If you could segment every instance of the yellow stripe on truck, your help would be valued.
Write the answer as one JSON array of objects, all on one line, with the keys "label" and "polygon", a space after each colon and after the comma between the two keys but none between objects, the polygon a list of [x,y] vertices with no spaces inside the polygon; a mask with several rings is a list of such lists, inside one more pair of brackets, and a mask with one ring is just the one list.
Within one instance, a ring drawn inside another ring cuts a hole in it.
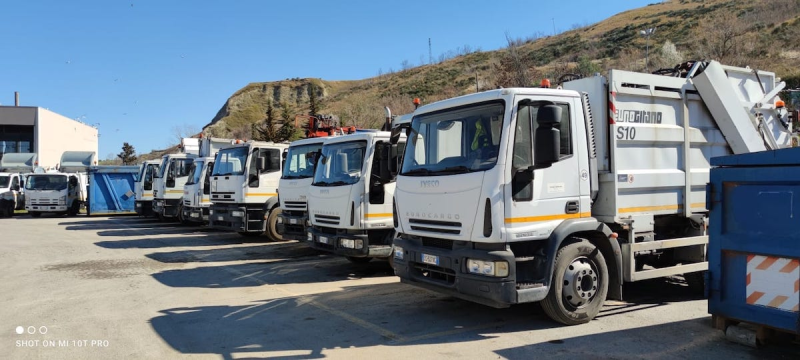
[{"label": "yellow stripe on truck", "polygon": [[[681,204],[679,205],[668,205],[652,206],[638,207],[622,208],[618,209],[618,213],[634,213],[638,212],[659,211],[679,210],[684,206]],[[705,203],[692,203],[690,208],[697,209],[705,209],[706,205]]]},{"label": "yellow stripe on truck", "polygon": [[522,223],[537,222],[570,219],[587,217],[591,216],[591,212],[585,212],[583,213],[567,214],[545,215],[541,216],[525,217],[505,218],[505,223]]},{"label": "yellow stripe on truck", "polygon": [[378,218],[391,217],[394,215],[391,213],[374,213],[370,214],[365,214],[365,217],[368,218]]},{"label": "yellow stripe on truck", "polygon": [[271,196],[276,196],[279,194],[275,193],[249,193],[244,196],[249,197],[256,197]]},{"label": "yellow stripe on truck", "polygon": [[177,193],[184,194],[184,191],[182,190],[167,190],[166,193],[169,194],[173,194]]}]

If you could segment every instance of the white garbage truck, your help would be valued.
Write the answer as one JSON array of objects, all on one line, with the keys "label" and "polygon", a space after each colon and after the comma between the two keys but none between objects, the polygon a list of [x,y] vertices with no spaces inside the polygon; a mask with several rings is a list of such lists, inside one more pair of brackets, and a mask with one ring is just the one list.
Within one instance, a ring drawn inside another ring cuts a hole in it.
[{"label": "white garbage truck", "polygon": [[140,172],[135,183],[135,210],[138,215],[143,216],[153,216],[153,209],[152,205],[154,197],[153,194],[154,182],[159,171],[160,160],[148,160],[141,163]]},{"label": "white garbage truck", "polygon": [[25,196],[24,185],[26,174],[33,172],[36,165],[37,154],[33,153],[7,153],[0,156],[0,217],[13,217],[15,210],[23,210],[25,205]]},{"label": "white garbage truck", "polygon": [[182,209],[183,205],[184,186],[189,180],[190,171],[194,161],[199,152],[199,139],[195,138],[186,138],[181,141],[180,149],[181,153],[163,155],[158,174],[154,182],[153,196],[154,196],[152,205],[154,214],[161,220],[174,219],[182,220],[183,213]]},{"label": "white garbage truck", "polygon": [[57,171],[28,174],[25,186],[26,195],[25,200],[25,208],[32,217],[39,217],[44,213],[52,213],[73,216],[77,215],[85,203],[88,192],[88,172],[90,167],[96,164],[96,152],[66,151],[62,155]]},{"label": "white garbage truck", "polygon": [[259,236],[264,233],[273,241],[283,240],[277,229],[277,221],[280,209],[277,193],[282,167],[282,155],[289,145],[285,143],[280,143],[236,140],[232,145],[217,152],[211,177],[211,206],[209,210],[209,227],[238,232],[241,236]]},{"label": "white garbage truck", "polygon": [[232,140],[206,137],[200,137],[199,157],[194,159],[190,174],[189,179],[184,188],[182,217],[185,222],[192,223],[206,223],[208,220],[208,212],[211,204],[210,197],[210,176],[213,168],[214,160],[214,155],[222,148],[230,145]]},{"label": "white garbage truck", "polygon": [[310,225],[307,230],[307,240],[313,248],[343,256],[353,263],[367,263],[373,258],[392,260],[392,240],[395,234],[392,222],[392,201],[396,186],[393,174],[396,170],[404,139],[395,144],[390,144],[390,131],[362,130],[354,134],[328,139],[322,147],[312,183],[308,191],[308,210]]},{"label": "white garbage truck", "polygon": [[772,72],[726,66],[713,62],[697,62],[670,76],[611,70],[607,77],[598,76],[565,82],[562,89],[515,88],[487,91],[438,102],[416,109],[411,124],[403,129],[409,136],[394,198],[395,213],[394,270],[402,282],[494,307],[541,301],[547,316],[567,325],[586,323],[596,316],[607,298],[622,299],[622,283],[683,274],[690,286],[702,287],[706,262],[707,231],[706,189],[711,157],[788,147],[791,131],[785,110],[775,106],[777,93],[785,86]]},{"label": "white garbage truck", "polygon": [[294,141],[290,144],[285,156],[282,174],[279,182],[278,195],[281,211],[277,221],[278,231],[285,240],[292,240],[305,241],[306,237],[308,221],[307,208],[307,194],[313,179],[316,162],[323,144],[327,141],[328,137],[317,137]]}]

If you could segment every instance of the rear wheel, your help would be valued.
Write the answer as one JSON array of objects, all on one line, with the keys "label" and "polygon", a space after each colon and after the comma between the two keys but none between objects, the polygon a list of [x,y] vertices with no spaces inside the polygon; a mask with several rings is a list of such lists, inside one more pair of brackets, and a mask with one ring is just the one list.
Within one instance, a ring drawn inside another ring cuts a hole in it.
[{"label": "rear wheel", "polygon": [[266,221],[266,233],[268,237],[271,241],[284,241],[282,234],[278,232],[277,227],[277,221],[281,210],[278,206],[269,211]]},{"label": "rear wheel", "polygon": [[599,313],[606,298],[608,287],[608,272],[605,260],[600,251],[589,240],[573,238],[569,241],[576,241],[562,247],[558,252],[555,259],[553,279],[548,295],[542,302],[542,306],[546,314],[552,319],[566,325],[575,325],[589,322]]},{"label": "rear wheel", "polygon": [[370,257],[358,257],[346,256],[347,260],[348,260],[353,263],[358,264],[365,264],[371,261],[373,259]]},{"label": "rear wheel", "polygon": [[185,218],[184,213],[184,207],[182,199],[181,202],[178,206],[177,213],[177,217],[180,223],[183,224],[188,224],[188,220]]},{"label": "rear wheel", "polygon": [[68,216],[75,216],[79,213],[80,209],[80,203],[76,201],[74,201],[71,206],[67,213]]}]

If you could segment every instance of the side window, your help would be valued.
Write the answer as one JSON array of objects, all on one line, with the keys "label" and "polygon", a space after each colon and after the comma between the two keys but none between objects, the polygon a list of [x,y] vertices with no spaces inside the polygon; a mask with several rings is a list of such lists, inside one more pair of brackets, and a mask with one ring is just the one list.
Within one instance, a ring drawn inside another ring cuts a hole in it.
[{"label": "side window", "polygon": [[181,177],[186,177],[190,175],[194,163],[193,159],[177,159],[175,165],[176,177],[180,178]]},{"label": "side window", "polygon": [[516,201],[531,201],[533,192],[533,184],[530,178],[521,172],[533,165],[532,158],[533,160],[532,151],[533,147],[531,123],[531,106],[522,106],[518,109],[514,140],[512,167],[513,176],[512,185],[512,198]]},{"label": "side window", "polygon": [[282,170],[281,169],[281,151],[277,149],[261,149],[259,155],[266,158],[266,169],[262,173],[270,173]]},{"label": "side window", "polygon": [[12,189],[20,185],[19,180],[19,178],[15,176],[15,178],[14,176],[11,183],[11,187]]},{"label": "side window", "polygon": [[205,175],[203,185],[203,194],[206,195],[210,194],[210,182],[212,171],[214,164],[215,163],[212,161],[208,163],[208,164]]}]

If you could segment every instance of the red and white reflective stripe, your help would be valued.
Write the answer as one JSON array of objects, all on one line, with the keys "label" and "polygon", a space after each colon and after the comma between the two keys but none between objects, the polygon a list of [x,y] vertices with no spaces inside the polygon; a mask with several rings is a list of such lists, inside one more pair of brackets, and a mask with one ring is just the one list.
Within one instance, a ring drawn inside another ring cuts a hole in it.
[{"label": "red and white reflective stripe", "polygon": [[616,92],[612,91],[610,92],[609,105],[608,103],[609,112],[609,119],[608,117],[609,124],[614,124],[616,123],[615,118],[616,120],[616,109],[615,105],[616,99]]},{"label": "red and white reflective stripe", "polygon": [[746,291],[746,304],[764,306],[787,311],[797,312],[800,305],[800,260],[785,258],[756,255],[748,255],[747,260]]}]

